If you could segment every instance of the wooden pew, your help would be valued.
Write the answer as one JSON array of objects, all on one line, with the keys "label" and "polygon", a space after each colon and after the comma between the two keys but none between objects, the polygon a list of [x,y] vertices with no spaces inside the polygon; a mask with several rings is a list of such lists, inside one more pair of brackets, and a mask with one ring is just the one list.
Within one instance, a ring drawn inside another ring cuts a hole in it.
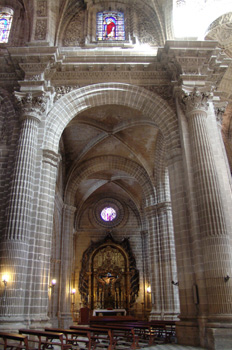
[{"label": "wooden pew", "polygon": [[91,316],[90,319],[90,327],[92,323],[93,324],[107,324],[112,322],[121,324],[125,322],[136,322],[137,320],[135,317],[128,315],[124,316]]},{"label": "wooden pew", "polygon": [[71,329],[51,328],[45,328],[45,331],[60,333],[63,333],[65,337],[66,344],[71,344],[75,346],[78,344],[76,343],[84,343],[88,349],[89,350],[91,349],[92,343],[91,337],[91,333],[85,326],[85,329]]},{"label": "wooden pew", "polygon": [[154,320],[149,322],[151,329],[155,334],[156,339],[163,338],[166,343],[170,343],[172,338],[175,338],[176,334],[175,330],[176,326],[176,322],[171,320]]},{"label": "wooden pew", "polygon": [[108,350],[112,350],[115,348],[116,344],[116,342],[114,338],[110,329],[106,329],[99,327],[87,327],[79,325],[75,326],[71,326],[70,329],[71,330],[86,330],[90,331],[91,335],[91,343],[94,349],[97,347],[101,347],[106,348],[106,346]]},{"label": "wooden pew", "polygon": [[124,338],[123,339],[131,344],[130,348],[133,349],[138,349],[139,347],[138,343],[139,341],[139,337],[135,334],[134,327],[127,324],[107,324],[109,325],[101,324],[103,325],[96,324],[92,324],[92,326],[90,327],[97,328],[101,328],[107,330],[111,330],[112,336],[112,337],[114,340],[115,344],[117,344],[120,337]]},{"label": "wooden pew", "polygon": [[0,332],[0,338],[4,339],[3,340],[3,343],[0,343],[4,345],[4,350],[9,349],[14,349],[18,350],[19,349],[23,349],[27,350],[29,349],[28,344],[28,337],[23,335],[11,333],[4,332]]},{"label": "wooden pew", "polygon": [[38,350],[44,349],[45,348],[49,346],[53,346],[55,345],[60,347],[60,350],[66,350],[70,349],[72,350],[72,345],[70,344],[65,344],[63,336],[63,333],[51,332],[47,332],[39,330],[27,329],[20,329],[19,332],[21,334],[26,334],[27,336],[31,336],[30,340],[29,341],[34,343],[38,345]]}]

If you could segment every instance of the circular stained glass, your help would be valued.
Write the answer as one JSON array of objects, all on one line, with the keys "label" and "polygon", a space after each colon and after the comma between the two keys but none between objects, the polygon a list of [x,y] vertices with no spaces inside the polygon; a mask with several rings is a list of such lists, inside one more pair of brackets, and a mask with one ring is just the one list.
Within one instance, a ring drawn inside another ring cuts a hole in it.
[{"label": "circular stained glass", "polygon": [[116,218],[117,214],[115,209],[111,207],[106,207],[101,211],[101,215],[100,213],[102,219],[107,222],[113,221]]}]

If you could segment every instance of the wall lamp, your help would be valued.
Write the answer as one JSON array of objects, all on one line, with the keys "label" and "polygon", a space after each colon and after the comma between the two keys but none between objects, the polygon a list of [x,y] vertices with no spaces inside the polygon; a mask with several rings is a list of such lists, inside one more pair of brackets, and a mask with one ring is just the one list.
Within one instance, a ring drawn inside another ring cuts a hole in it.
[{"label": "wall lamp", "polygon": [[52,279],[51,283],[50,288],[53,288],[56,284],[56,279]]},{"label": "wall lamp", "polygon": [[172,281],[171,283],[176,286],[179,286],[179,282],[178,281],[176,282]]},{"label": "wall lamp", "polygon": [[147,293],[149,293],[150,295],[151,291],[151,287],[149,285],[147,288]]},{"label": "wall lamp", "polygon": [[228,274],[225,278],[224,276],[224,281],[227,282],[229,281],[230,277]]},{"label": "wall lamp", "polygon": [[3,275],[2,277],[2,281],[4,284],[4,285],[6,289],[7,283],[9,280],[9,276],[7,275]]},{"label": "wall lamp", "polygon": [[76,289],[74,287],[71,292],[72,295],[75,295],[76,291]]}]

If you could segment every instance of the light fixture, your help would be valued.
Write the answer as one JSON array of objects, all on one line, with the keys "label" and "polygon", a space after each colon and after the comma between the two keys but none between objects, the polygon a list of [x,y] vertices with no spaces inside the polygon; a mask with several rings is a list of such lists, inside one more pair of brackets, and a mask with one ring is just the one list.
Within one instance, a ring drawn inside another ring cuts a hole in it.
[{"label": "light fixture", "polygon": [[71,292],[72,295],[75,295],[76,291],[76,289],[74,287]]},{"label": "light fixture", "polygon": [[150,295],[151,291],[151,287],[149,285],[147,288],[147,293],[149,293]]},{"label": "light fixture", "polygon": [[9,276],[5,274],[5,275],[2,276],[2,282],[4,283],[5,289],[7,285],[7,283],[9,280]]},{"label": "light fixture", "polygon": [[230,277],[228,274],[225,278],[224,276],[224,281],[227,282],[229,281]]},{"label": "light fixture", "polygon": [[56,284],[56,279],[52,279],[51,283],[50,288],[53,288]]},{"label": "light fixture", "polygon": [[177,282],[172,281],[171,283],[176,286],[180,285],[179,284],[178,280]]}]

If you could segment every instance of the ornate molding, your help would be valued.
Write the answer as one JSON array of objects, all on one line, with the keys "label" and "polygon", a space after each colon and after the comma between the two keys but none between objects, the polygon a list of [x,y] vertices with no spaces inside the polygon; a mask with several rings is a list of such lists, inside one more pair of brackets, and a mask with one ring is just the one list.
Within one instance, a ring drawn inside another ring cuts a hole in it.
[{"label": "ornate molding", "polygon": [[38,19],[36,23],[35,36],[35,40],[44,40],[46,39],[47,27],[47,19]]},{"label": "ornate molding", "polygon": [[54,102],[55,102],[65,95],[66,94],[72,91],[73,90],[77,89],[81,86],[77,85],[73,86],[69,86],[61,85],[63,86],[59,86],[55,87],[55,91],[56,95],[55,94]]},{"label": "ornate molding", "polygon": [[222,125],[222,121],[224,113],[225,113],[226,107],[224,106],[222,107],[215,107],[214,109],[217,122],[220,126]]}]

